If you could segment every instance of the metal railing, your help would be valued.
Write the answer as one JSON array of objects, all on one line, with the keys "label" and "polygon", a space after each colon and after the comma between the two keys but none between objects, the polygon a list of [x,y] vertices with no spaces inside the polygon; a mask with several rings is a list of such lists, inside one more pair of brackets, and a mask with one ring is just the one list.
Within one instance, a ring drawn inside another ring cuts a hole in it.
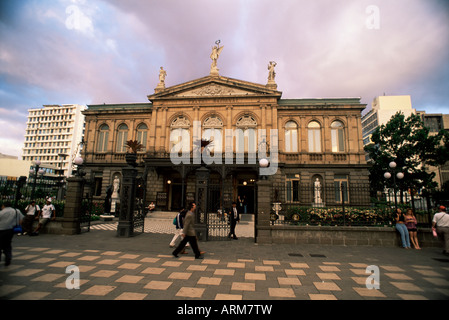
[{"label": "metal railing", "polygon": [[[393,213],[395,209],[395,202],[391,192],[381,195],[371,191],[369,185],[351,184],[338,182],[336,183],[317,187],[313,184],[276,184],[272,186],[272,205],[270,217],[271,225],[305,225],[328,226],[390,226],[394,225]],[[399,207],[404,211],[408,208],[412,208],[420,226],[430,226],[431,221],[434,211],[435,202],[429,199],[415,195],[413,199],[405,196],[397,202]]]}]

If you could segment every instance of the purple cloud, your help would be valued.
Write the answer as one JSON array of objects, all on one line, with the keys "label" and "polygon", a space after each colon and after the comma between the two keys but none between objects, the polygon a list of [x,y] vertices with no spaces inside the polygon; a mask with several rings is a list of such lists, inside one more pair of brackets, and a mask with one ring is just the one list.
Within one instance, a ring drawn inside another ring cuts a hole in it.
[{"label": "purple cloud", "polygon": [[[267,64],[272,60],[277,62],[276,81],[285,98],[358,96],[369,106],[374,97],[383,94],[411,94],[414,108],[431,112],[447,112],[449,69],[449,11],[445,1],[398,0],[394,1],[338,0],[303,1],[293,0],[274,1],[270,0],[217,0],[121,1],[117,0],[103,1],[80,0],[30,1],[1,1],[0,9],[0,119],[22,130],[10,131],[9,137],[2,139],[3,153],[21,154],[27,109],[49,104],[74,103],[78,104],[101,103],[145,102],[147,94],[152,94],[158,82],[158,71],[161,65],[167,72],[166,85],[170,86],[208,75],[211,61],[209,57],[214,42],[219,39],[224,48],[217,64],[221,75],[264,84],[268,75]],[[366,10],[371,6],[377,9],[378,17],[373,17],[374,11]]]}]

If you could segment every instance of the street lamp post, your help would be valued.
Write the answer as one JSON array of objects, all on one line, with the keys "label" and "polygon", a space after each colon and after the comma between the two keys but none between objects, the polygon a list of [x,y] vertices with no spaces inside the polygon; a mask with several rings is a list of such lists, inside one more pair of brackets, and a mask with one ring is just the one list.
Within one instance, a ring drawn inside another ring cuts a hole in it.
[{"label": "street lamp post", "polygon": [[405,178],[404,177],[404,173],[402,172],[396,172],[396,168],[397,166],[396,162],[393,161],[389,163],[389,166],[393,174],[389,173],[391,172],[386,172],[385,171],[384,176],[386,179],[390,179],[392,176],[393,178],[394,191],[395,209],[397,209],[397,195],[396,190],[397,186],[396,182],[396,178],[401,179]]},{"label": "street lamp post", "polygon": [[82,168],[84,161],[82,157],[76,157],[74,160],[74,164],[78,166],[77,167],[76,176],[83,177],[86,175],[86,174]]}]

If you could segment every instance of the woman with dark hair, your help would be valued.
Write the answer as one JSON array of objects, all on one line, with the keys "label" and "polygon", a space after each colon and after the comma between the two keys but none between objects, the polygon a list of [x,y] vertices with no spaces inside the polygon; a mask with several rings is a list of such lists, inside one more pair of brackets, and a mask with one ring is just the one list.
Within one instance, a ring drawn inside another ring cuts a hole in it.
[{"label": "woman with dark hair", "polygon": [[408,230],[410,239],[413,244],[415,249],[421,249],[418,243],[417,232],[417,220],[414,214],[412,209],[408,208],[406,212],[405,217],[405,224]]},{"label": "woman with dark hair", "polygon": [[400,208],[396,209],[393,216],[394,216],[396,223],[395,227],[396,229],[400,234],[403,248],[408,249],[410,248],[410,239],[408,230],[405,224],[405,216],[402,212]]}]

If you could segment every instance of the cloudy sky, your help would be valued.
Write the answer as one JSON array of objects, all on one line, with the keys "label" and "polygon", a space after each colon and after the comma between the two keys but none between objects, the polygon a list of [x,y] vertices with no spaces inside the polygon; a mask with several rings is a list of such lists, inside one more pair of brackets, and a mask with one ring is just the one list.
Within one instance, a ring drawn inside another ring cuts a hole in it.
[{"label": "cloudy sky", "polygon": [[158,72],[161,65],[167,72],[166,85],[171,86],[208,75],[211,61],[209,56],[215,41],[220,40],[224,48],[218,62],[220,75],[263,84],[267,83],[268,61],[276,60],[276,81],[285,98],[361,97],[362,101],[370,107],[373,98],[380,95],[411,95],[413,107],[431,113],[449,113],[449,1],[439,0],[153,0],[0,0],[0,153],[21,156],[28,110],[48,104],[81,104],[145,102],[147,94],[152,94],[158,82]]}]

